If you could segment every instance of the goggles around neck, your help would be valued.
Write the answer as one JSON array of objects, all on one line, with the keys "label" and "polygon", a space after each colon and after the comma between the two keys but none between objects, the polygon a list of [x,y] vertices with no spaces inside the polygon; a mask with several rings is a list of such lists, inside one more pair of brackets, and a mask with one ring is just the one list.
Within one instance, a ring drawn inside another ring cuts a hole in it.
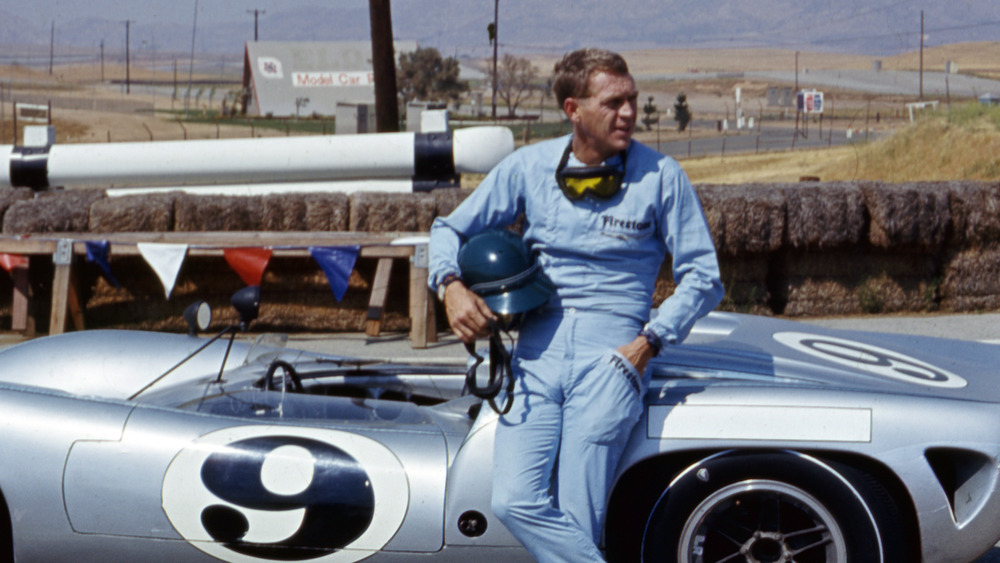
[{"label": "goggles around neck", "polygon": [[620,167],[612,165],[577,167],[567,167],[572,145],[571,141],[567,146],[557,167],[555,175],[558,185],[566,197],[572,201],[576,201],[588,195],[601,199],[610,199],[620,191],[625,174],[626,150],[620,153],[621,163]]}]

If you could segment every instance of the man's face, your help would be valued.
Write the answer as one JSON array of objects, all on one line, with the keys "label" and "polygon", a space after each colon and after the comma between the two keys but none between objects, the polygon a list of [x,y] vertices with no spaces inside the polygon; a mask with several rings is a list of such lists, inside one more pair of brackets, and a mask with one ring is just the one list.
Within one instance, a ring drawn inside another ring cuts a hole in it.
[{"label": "man's face", "polygon": [[586,162],[595,158],[600,161],[610,157],[627,148],[635,128],[637,116],[637,104],[638,92],[631,76],[598,71],[590,76],[587,96],[579,98],[568,98],[564,107],[574,126],[574,152],[578,152],[578,142],[586,154],[575,155],[589,165],[597,162]]}]

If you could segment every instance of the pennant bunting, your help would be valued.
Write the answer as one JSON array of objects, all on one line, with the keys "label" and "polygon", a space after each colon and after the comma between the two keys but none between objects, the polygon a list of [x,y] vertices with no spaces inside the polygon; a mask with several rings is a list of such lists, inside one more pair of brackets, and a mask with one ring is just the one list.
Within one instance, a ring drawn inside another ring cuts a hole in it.
[{"label": "pennant bunting", "polygon": [[0,267],[9,273],[19,266],[26,266],[28,263],[28,258],[22,255],[4,253],[0,253]]},{"label": "pennant bunting", "polygon": [[108,241],[103,241],[85,241],[86,253],[86,258],[87,262],[95,262],[101,269],[109,283],[116,288],[122,287],[111,272],[108,256],[110,246]]},{"label": "pennant bunting", "polygon": [[224,248],[224,256],[227,263],[240,277],[247,286],[260,285],[263,274],[269,262],[272,252],[270,248],[239,247],[241,248]]},{"label": "pennant bunting", "polygon": [[344,247],[309,247],[312,256],[319,265],[325,274],[336,299],[340,302],[346,292],[351,272],[353,271],[356,259],[360,250],[360,246],[348,246]]},{"label": "pennant bunting", "polygon": [[177,276],[185,258],[188,246],[184,244],[138,243],[137,246],[140,253],[160,279],[165,291],[165,295],[168,300],[175,284]]}]

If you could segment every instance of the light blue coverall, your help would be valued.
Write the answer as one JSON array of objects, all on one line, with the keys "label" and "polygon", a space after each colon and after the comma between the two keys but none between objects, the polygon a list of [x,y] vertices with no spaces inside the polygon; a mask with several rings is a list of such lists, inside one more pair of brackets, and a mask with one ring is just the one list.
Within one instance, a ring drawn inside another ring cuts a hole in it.
[{"label": "light blue coverall", "polygon": [[[556,289],[548,304],[524,316],[512,360],[516,385],[514,403],[497,427],[494,466],[493,511],[540,563],[604,561],[598,548],[609,490],[625,444],[641,412],[650,374],[641,374],[615,349],[634,340],[645,325],[662,341],[664,353],[687,336],[696,320],[715,308],[723,294],[714,246],[699,201],[688,179],[676,162],[633,140],[628,150],[622,191],[608,201],[587,197],[574,202],[565,197],[555,181],[556,166],[571,138],[563,137],[520,149],[502,161],[450,216],[436,219],[430,235],[430,286],[433,290],[449,275],[459,275],[458,250],[464,239],[486,229],[511,225],[522,212],[526,214],[525,239]],[[649,319],[656,279],[666,253],[672,256],[676,291],[659,308],[654,321]],[[582,166],[572,155],[568,166]],[[606,164],[621,164],[617,155]]]}]

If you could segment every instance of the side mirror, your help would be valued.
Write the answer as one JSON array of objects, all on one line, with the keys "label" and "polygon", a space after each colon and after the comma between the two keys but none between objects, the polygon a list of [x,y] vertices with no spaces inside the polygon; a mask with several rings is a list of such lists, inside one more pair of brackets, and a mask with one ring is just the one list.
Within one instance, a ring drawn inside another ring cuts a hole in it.
[{"label": "side mirror", "polygon": [[206,301],[198,301],[187,307],[184,312],[183,316],[188,326],[190,336],[195,336],[198,332],[207,330],[211,323],[212,317],[212,312],[210,307]]},{"label": "side mirror", "polygon": [[241,330],[246,330],[251,322],[257,318],[259,313],[260,299],[260,287],[255,285],[246,287],[240,290],[233,295],[230,302],[236,310],[238,314]]}]

